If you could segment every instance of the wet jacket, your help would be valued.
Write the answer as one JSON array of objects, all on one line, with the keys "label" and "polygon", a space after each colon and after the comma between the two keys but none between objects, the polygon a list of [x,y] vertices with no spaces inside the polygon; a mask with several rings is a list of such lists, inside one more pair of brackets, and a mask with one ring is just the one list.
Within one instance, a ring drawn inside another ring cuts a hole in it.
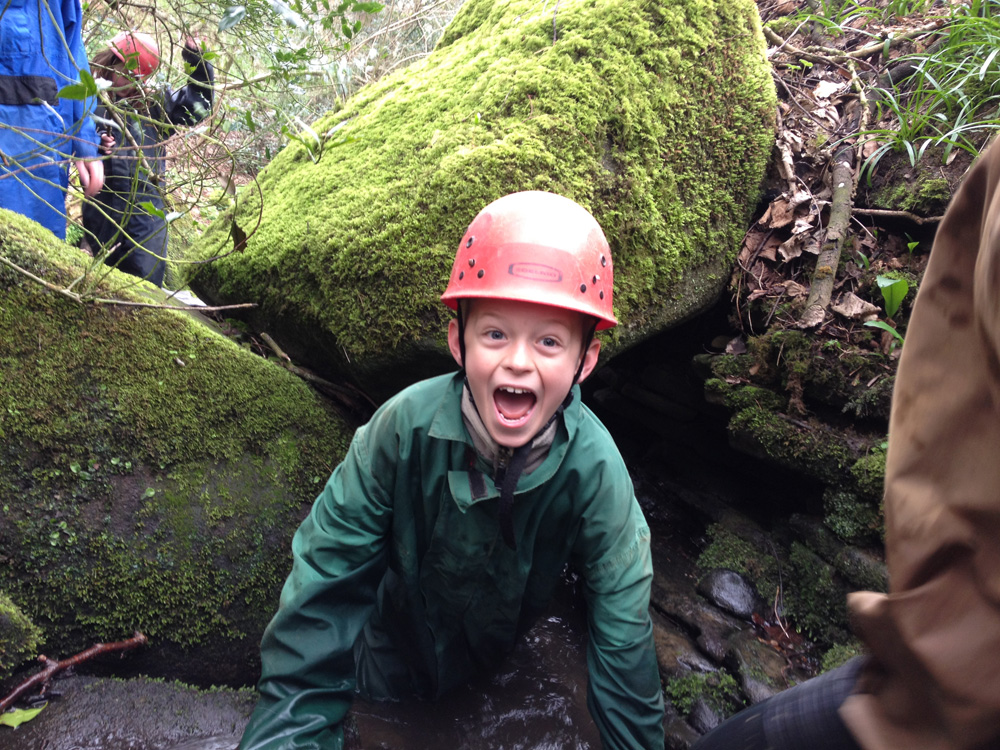
[{"label": "wet jacket", "polygon": [[355,436],[348,452],[293,538],[293,569],[282,591],[280,608],[262,638],[261,698],[242,740],[242,750],[342,747],[341,724],[356,688],[369,698],[402,697],[408,693],[434,699],[496,665],[545,608],[567,562],[581,573],[588,611],[588,705],[607,748],[663,748],[663,707],[648,607],[652,574],[648,529],[635,498],[629,475],[609,433],[580,401],[577,387],[544,463],[517,483],[513,516],[517,551],[504,544],[498,521],[498,494],[486,463],[475,454],[460,412],[461,377],[443,376],[418,383],[387,402]]},{"label": "wet jacket", "polygon": [[[85,203],[81,214],[91,247],[116,248],[106,259],[107,264],[162,286],[168,238],[166,218],[144,210],[140,204],[148,202],[161,212],[166,213],[162,192],[166,153],[164,141],[176,126],[197,124],[212,111],[214,71],[212,65],[196,51],[185,46],[182,51],[184,62],[191,67],[190,82],[176,91],[164,90],[161,101],[151,105],[149,114],[126,113],[123,121],[129,135],[121,133],[121,122],[110,116],[105,107],[99,107],[97,113],[103,126],[115,139],[114,149],[105,163],[105,184],[93,202]],[[138,159],[136,146],[142,151],[143,160]]]},{"label": "wet jacket", "polygon": [[18,212],[40,223],[62,240],[66,233],[65,195],[68,185],[68,160],[97,157],[98,136],[89,113],[94,111],[95,100],[58,99],[57,92],[65,86],[79,82],[79,70],[88,68],[87,58],[81,38],[82,16],[80,0],[0,0],[0,207]]},{"label": "wet jacket", "polygon": [[940,226],[909,324],[896,380],[890,424],[885,493],[886,551],[890,577],[890,594],[856,593],[849,600],[856,630],[869,647],[874,659],[861,678],[859,692],[847,700],[840,713],[865,750],[983,750],[1000,748],[1000,191],[1000,148],[993,146],[980,158],[954,197]]}]

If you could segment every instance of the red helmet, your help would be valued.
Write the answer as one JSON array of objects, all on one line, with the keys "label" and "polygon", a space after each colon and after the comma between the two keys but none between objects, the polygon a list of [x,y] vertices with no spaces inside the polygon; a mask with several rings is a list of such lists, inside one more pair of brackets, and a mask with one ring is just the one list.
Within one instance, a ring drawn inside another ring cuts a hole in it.
[{"label": "red helmet", "polygon": [[117,57],[128,65],[130,71],[136,72],[140,78],[148,77],[156,70],[160,62],[158,45],[152,36],[144,33],[123,31],[116,35],[112,40],[110,44],[112,50]]},{"label": "red helmet", "polygon": [[612,309],[613,269],[610,249],[601,227],[588,211],[570,199],[552,193],[527,191],[505,195],[482,209],[469,226],[458,248],[447,288],[440,299],[453,310],[461,299],[484,298],[526,301],[572,310],[597,318],[597,331],[618,325]]}]

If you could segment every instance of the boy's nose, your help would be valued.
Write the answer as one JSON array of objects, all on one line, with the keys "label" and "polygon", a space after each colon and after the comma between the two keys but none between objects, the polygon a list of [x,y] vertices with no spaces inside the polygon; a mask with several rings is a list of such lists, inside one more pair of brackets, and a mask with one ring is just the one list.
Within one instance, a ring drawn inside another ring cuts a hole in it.
[{"label": "boy's nose", "polygon": [[506,366],[512,370],[521,371],[530,369],[531,365],[531,360],[529,346],[526,342],[520,341],[514,341],[507,351]]}]

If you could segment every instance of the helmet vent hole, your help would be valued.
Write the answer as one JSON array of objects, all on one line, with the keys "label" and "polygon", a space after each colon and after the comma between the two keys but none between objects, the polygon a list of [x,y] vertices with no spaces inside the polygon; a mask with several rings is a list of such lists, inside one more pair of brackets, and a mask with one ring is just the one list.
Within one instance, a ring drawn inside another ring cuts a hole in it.
[{"label": "helmet vent hole", "polygon": [[480,269],[477,274],[478,278],[483,278],[483,277],[485,273],[484,269]]},{"label": "helmet vent hole", "polygon": [[600,299],[603,300],[604,298],[604,293],[602,290],[599,295]]},{"label": "helmet vent hole", "polygon": [[470,267],[474,267],[475,263],[475,259],[474,258],[470,258],[468,262]]},{"label": "helmet vent hole", "polygon": [[602,267],[606,267],[607,263],[607,259],[606,256],[602,255],[601,258],[601,263]]},{"label": "helmet vent hole", "polygon": [[581,284],[580,287],[580,291],[582,292],[586,292],[587,288],[586,284]]},{"label": "helmet vent hole", "polygon": [[466,243],[466,248],[470,248],[473,243],[475,238],[474,236],[470,237],[469,237]]},{"label": "helmet vent hole", "polygon": [[594,275],[592,279],[592,282],[595,286],[600,279],[600,278],[598,275]]},{"label": "helmet vent hole", "polygon": [[464,279],[464,271],[463,271],[459,273],[458,278],[460,281]]}]

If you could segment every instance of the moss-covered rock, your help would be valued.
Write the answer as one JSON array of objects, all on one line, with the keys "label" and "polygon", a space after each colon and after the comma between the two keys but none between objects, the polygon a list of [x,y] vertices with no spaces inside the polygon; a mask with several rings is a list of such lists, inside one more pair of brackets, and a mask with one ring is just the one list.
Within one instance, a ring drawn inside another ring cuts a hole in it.
[{"label": "moss-covered rock", "polygon": [[0,591],[0,681],[9,677],[12,671],[27,660],[36,656],[38,646],[42,638],[41,631],[6,594]]},{"label": "moss-covered rock", "polygon": [[368,392],[383,395],[429,372],[453,366],[445,347],[446,310],[440,303],[458,239],[478,210],[500,195],[529,188],[570,196],[593,211],[610,239],[615,259],[615,309],[623,325],[608,337],[608,354],[689,317],[715,300],[725,284],[734,255],[756,200],[773,139],[774,94],[756,8],[749,0],[692,0],[640,3],[630,0],[570,0],[546,7],[525,0],[468,0],[431,54],[418,64],[366,88],[283,150],[260,175],[259,185],[242,192],[239,211],[223,216],[205,236],[199,252],[206,257],[233,249],[232,224],[251,235],[245,248],[199,271],[191,285],[208,300],[260,302],[251,322],[268,330],[293,355],[332,375],[352,378]]},{"label": "moss-covered rock", "polygon": [[[0,544],[6,563],[0,567],[0,583],[45,633],[48,653],[62,657],[98,641],[117,640],[141,629],[152,644],[128,659],[150,674],[164,674],[199,682],[242,682],[253,678],[259,635],[276,607],[279,585],[288,571],[288,538],[345,448],[350,429],[300,380],[224,338],[188,314],[157,309],[79,303],[46,288],[7,265],[0,265]],[[66,286],[82,273],[81,255],[22,217],[0,210],[0,255],[30,273]],[[126,277],[112,271],[111,284],[125,287]]]}]

